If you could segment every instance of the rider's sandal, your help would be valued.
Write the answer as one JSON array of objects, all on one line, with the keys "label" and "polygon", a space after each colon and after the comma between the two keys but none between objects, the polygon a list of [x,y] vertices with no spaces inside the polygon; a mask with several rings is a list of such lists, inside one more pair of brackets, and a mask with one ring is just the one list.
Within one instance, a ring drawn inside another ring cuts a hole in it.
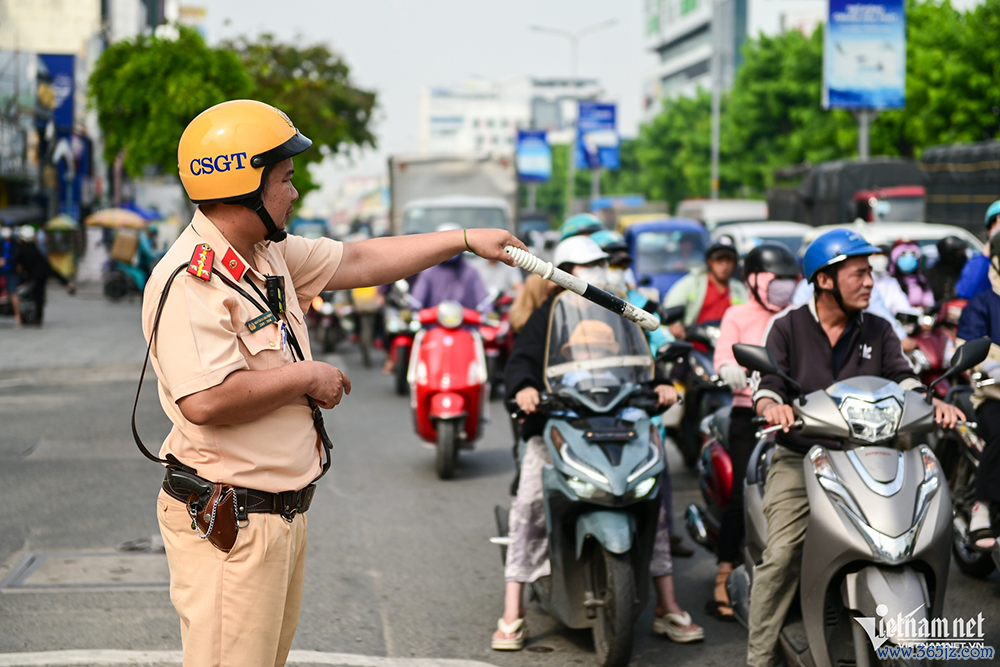
[{"label": "rider's sandal", "polygon": [[[728,576],[732,570],[721,571],[717,573],[713,598],[708,601],[706,605],[706,612],[715,619],[724,622],[731,622],[736,620],[735,616],[733,612],[726,588],[726,583]],[[723,600],[718,599],[720,592],[724,598]]]},{"label": "rider's sandal", "polygon": [[975,549],[986,550],[992,549],[996,541],[996,537],[991,528],[989,506],[977,501],[973,507],[969,527],[969,542]]},{"label": "rider's sandal", "polygon": [[518,651],[522,649],[525,641],[526,631],[523,618],[517,619],[513,624],[507,624],[501,617],[497,623],[498,631],[510,637],[499,638],[495,636],[491,637],[491,649],[496,650]]},{"label": "rider's sandal", "polygon": [[704,640],[704,629],[694,624],[689,613],[684,612],[680,614],[669,613],[662,617],[655,617],[652,628],[653,633],[665,635],[676,643],[689,643]]}]

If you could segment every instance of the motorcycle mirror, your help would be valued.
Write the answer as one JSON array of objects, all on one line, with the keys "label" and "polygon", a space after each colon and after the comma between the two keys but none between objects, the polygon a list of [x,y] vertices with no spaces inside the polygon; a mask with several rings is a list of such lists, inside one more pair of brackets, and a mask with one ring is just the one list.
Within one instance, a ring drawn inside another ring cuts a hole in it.
[{"label": "motorcycle mirror", "polygon": [[684,316],[686,308],[682,305],[676,306],[661,309],[661,322],[666,325],[669,325],[680,321]]},{"label": "motorcycle mirror", "polygon": [[[733,353],[737,363],[750,370],[765,374],[772,374],[776,375],[790,385],[798,396],[802,395],[801,385],[782,371],[778,366],[777,362],[770,350],[761,346],[738,343],[733,345]],[[801,402],[805,405],[805,399],[803,395]]]},{"label": "motorcycle mirror", "polygon": [[983,362],[989,354],[992,343],[990,337],[981,337],[967,342],[956,349],[951,361],[951,367],[928,387],[926,398],[928,404],[932,403],[934,394],[933,389],[941,381],[968,370]]},{"label": "motorcycle mirror", "polygon": [[657,352],[657,361],[668,361],[677,359],[687,356],[693,348],[693,344],[683,341],[675,341],[662,346]]}]

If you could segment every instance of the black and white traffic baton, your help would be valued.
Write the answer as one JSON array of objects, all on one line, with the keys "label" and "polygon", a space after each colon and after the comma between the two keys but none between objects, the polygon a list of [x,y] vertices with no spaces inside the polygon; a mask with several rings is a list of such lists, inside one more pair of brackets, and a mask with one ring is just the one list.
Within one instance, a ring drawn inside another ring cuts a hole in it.
[{"label": "black and white traffic baton", "polygon": [[524,250],[508,245],[504,249],[515,261],[518,266],[581,296],[639,325],[646,330],[653,331],[659,328],[660,322],[655,316],[645,310],[636,307],[627,301],[594,286],[579,278],[559,269]]}]

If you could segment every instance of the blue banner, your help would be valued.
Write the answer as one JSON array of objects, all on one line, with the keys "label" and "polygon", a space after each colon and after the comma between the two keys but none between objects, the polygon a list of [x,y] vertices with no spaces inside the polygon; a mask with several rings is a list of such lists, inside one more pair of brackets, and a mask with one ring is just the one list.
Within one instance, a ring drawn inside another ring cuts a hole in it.
[{"label": "blue banner", "polygon": [[38,58],[47,70],[51,80],[50,85],[54,94],[53,119],[57,130],[64,131],[72,131],[74,122],[75,74],[75,56],[58,54],[39,54]]},{"label": "blue banner", "polygon": [[522,181],[535,182],[546,182],[551,179],[552,171],[552,151],[547,139],[547,130],[517,130],[516,165],[518,175]]},{"label": "blue banner", "polygon": [[825,35],[824,56],[823,108],[866,109],[896,109],[905,107],[906,53],[906,29],[904,0],[885,0],[869,3],[846,0],[829,0],[829,16]]},{"label": "blue banner", "polygon": [[619,140],[616,128],[616,108],[614,104],[585,101],[580,101],[577,125],[576,158],[576,169],[618,169],[620,165],[619,156]]}]

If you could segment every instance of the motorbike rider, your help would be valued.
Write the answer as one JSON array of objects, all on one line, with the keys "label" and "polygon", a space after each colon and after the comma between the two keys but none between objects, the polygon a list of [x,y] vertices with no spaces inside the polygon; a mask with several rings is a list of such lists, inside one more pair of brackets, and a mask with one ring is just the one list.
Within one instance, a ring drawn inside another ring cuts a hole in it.
[{"label": "motorbike rider", "polygon": [[[804,254],[805,277],[815,286],[815,297],[806,304],[787,309],[772,319],[765,333],[764,344],[774,356],[780,369],[801,385],[803,395],[826,387],[839,379],[868,375],[888,378],[907,390],[920,386],[889,323],[882,318],[865,315],[873,285],[868,257],[881,251],[853,231],[841,229],[825,232],[811,243]],[[776,375],[763,375],[753,395],[755,411],[771,424],[782,426],[766,480],[763,511],[768,521],[767,540],[761,563],[756,569],[751,593],[747,663],[755,667],[770,667],[775,664],[779,634],[796,593],[802,565],[801,556],[809,514],[803,467],[804,454],[817,442],[837,449],[839,442],[799,436],[792,428],[795,418],[790,402],[796,395],[792,387]],[[935,422],[948,429],[965,416],[956,408],[934,398]]]},{"label": "motorbike rider", "polygon": [[[998,534],[991,521],[991,509],[994,515],[1000,508],[1000,410],[1000,389],[995,385],[976,389],[973,399],[979,429],[985,440],[985,448],[981,456],[977,473],[974,503],[969,525],[970,541],[978,548],[986,550],[992,548]],[[989,276],[992,289],[980,293],[968,302],[961,316],[957,333],[958,339],[969,340],[988,335],[993,342],[988,358],[976,369],[992,378],[1000,381],[1000,235],[994,235],[988,245],[990,252]]]},{"label": "motorbike rider", "polygon": [[21,267],[22,273],[31,284],[31,297],[35,305],[35,321],[31,323],[37,326],[42,326],[48,279],[53,276],[62,284],[71,295],[75,293],[75,285],[52,267],[48,260],[36,244],[36,229],[29,225],[23,225],[18,231],[20,241],[17,258],[17,263]]},{"label": "motorbike rider", "polygon": [[[621,234],[615,231],[602,229],[591,234],[590,238],[597,242],[600,248],[609,255],[608,264],[608,287],[618,292],[636,307],[645,309],[649,303],[649,299],[636,290],[636,280],[631,268],[632,260],[628,252],[628,246]],[[669,472],[669,467],[665,467],[661,497],[665,507],[671,542],[671,551],[674,556],[689,557],[694,555],[694,551],[683,543],[683,539],[674,532],[672,501],[672,484]],[[661,326],[654,331],[643,331],[651,351],[655,354],[675,339],[666,327]]]},{"label": "motorbike rider", "polygon": [[15,320],[15,327],[20,327],[22,323],[19,299],[17,291],[20,282],[17,267],[18,244],[12,227],[4,226],[0,228],[0,279],[3,279]]},{"label": "motorbike rider", "polygon": [[[536,274],[531,274],[525,280],[523,286],[511,306],[509,313],[509,319],[512,330],[516,333],[521,331],[532,314],[539,306],[560,289],[555,283],[545,280]],[[560,227],[560,242],[574,236],[587,236],[604,228],[597,217],[586,212],[568,217]]]},{"label": "motorbike rider", "polygon": [[[521,650],[525,639],[523,592],[524,584],[549,574],[548,543],[542,499],[542,468],[550,462],[542,435],[546,418],[537,411],[544,382],[542,375],[549,336],[549,320],[555,298],[553,294],[534,312],[518,338],[506,368],[505,381],[509,398],[513,397],[526,416],[520,432],[527,445],[521,468],[517,495],[510,509],[510,536],[505,573],[504,615],[498,621],[490,646],[496,650]],[[703,639],[704,633],[678,605],[674,596],[669,538],[662,507],[650,570],[654,580],[658,600],[653,630],[678,642],[689,642]],[[561,242],[554,251],[554,264],[591,284],[605,284],[607,256],[593,240],[585,236],[575,236]],[[575,343],[582,343],[594,353],[611,354],[615,341],[607,339],[601,322],[583,320],[574,331]],[[668,380],[655,387],[660,404],[669,405],[677,401],[677,393]],[[572,346],[563,353],[581,354]]]},{"label": "motorbike rider", "polygon": [[937,242],[938,260],[932,267],[925,271],[925,276],[932,289],[935,302],[940,303],[954,299],[957,295],[957,285],[968,258],[969,243],[955,236],[947,236]]},{"label": "motorbike rider", "polygon": [[909,303],[912,307],[928,309],[934,306],[934,296],[928,281],[918,270],[922,253],[918,244],[910,240],[900,239],[895,242],[890,252],[890,265],[889,272],[896,280],[907,297]]},{"label": "motorbike rider", "polygon": [[761,344],[766,328],[772,317],[791,304],[800,271],[795,255],[783,244],[765,241],[752,249],[744,259],[744,279],[751,297],[747,303],[729,308],[722,319],[715,357],[720,376],[733,390],[733,406],[731,411],[728,441],[734,476],[729,499],[722,516],[717,549],[718,567],[713,598],[709,603],[709,610],[717,619],[727,621],[735,620],[726,589],[726,581],[739,557],[739,550],[744,534],[743,511],[743,487],[739,476],[746,468],[755,444],[752,401],[746,373],[735,360],[732,347],[735,343]]},{"label": "motorbike rider", "polygon": [[748,297],[746,289],[741,281],[733,277],[738,259],[738,254],[733,240],[728,236],[721,236],[706,251],[706,268],[693,270],[674,284],[667,293],[663,301],[664,307],[685,306],[685,314],[682,322],[675,323],[670,326],[670,331],[677,339],[685,338],[685,327],[704,322],[719,321],[730,306],[745,303]]},{"label": "motorbike rider", "polygon": [[[481,306],[488,295],[487,291],[479,274],[469,261],[465,260],[463,251],[453,257],[422,272],[411,292],[415,300],[421,303],[422,308],[433,307],[444,301],[456,301],[466,308],[473,310]],[[443,223],[436,228],[437,233],[462,229],[455,223]]]},{"label": "motorbike rider", "polygon": [[[982,255],[977,255],[969,259],[963,268],[956,290],[959,297],[969,299],[980,293],[991,289],[991,283],[988,272],[990,266],[989,243],[983,249]],[[1000,229],[1000,200],[996,200],[989,206],[985,215],[985,224],[987,240],[991,239]]]}]

